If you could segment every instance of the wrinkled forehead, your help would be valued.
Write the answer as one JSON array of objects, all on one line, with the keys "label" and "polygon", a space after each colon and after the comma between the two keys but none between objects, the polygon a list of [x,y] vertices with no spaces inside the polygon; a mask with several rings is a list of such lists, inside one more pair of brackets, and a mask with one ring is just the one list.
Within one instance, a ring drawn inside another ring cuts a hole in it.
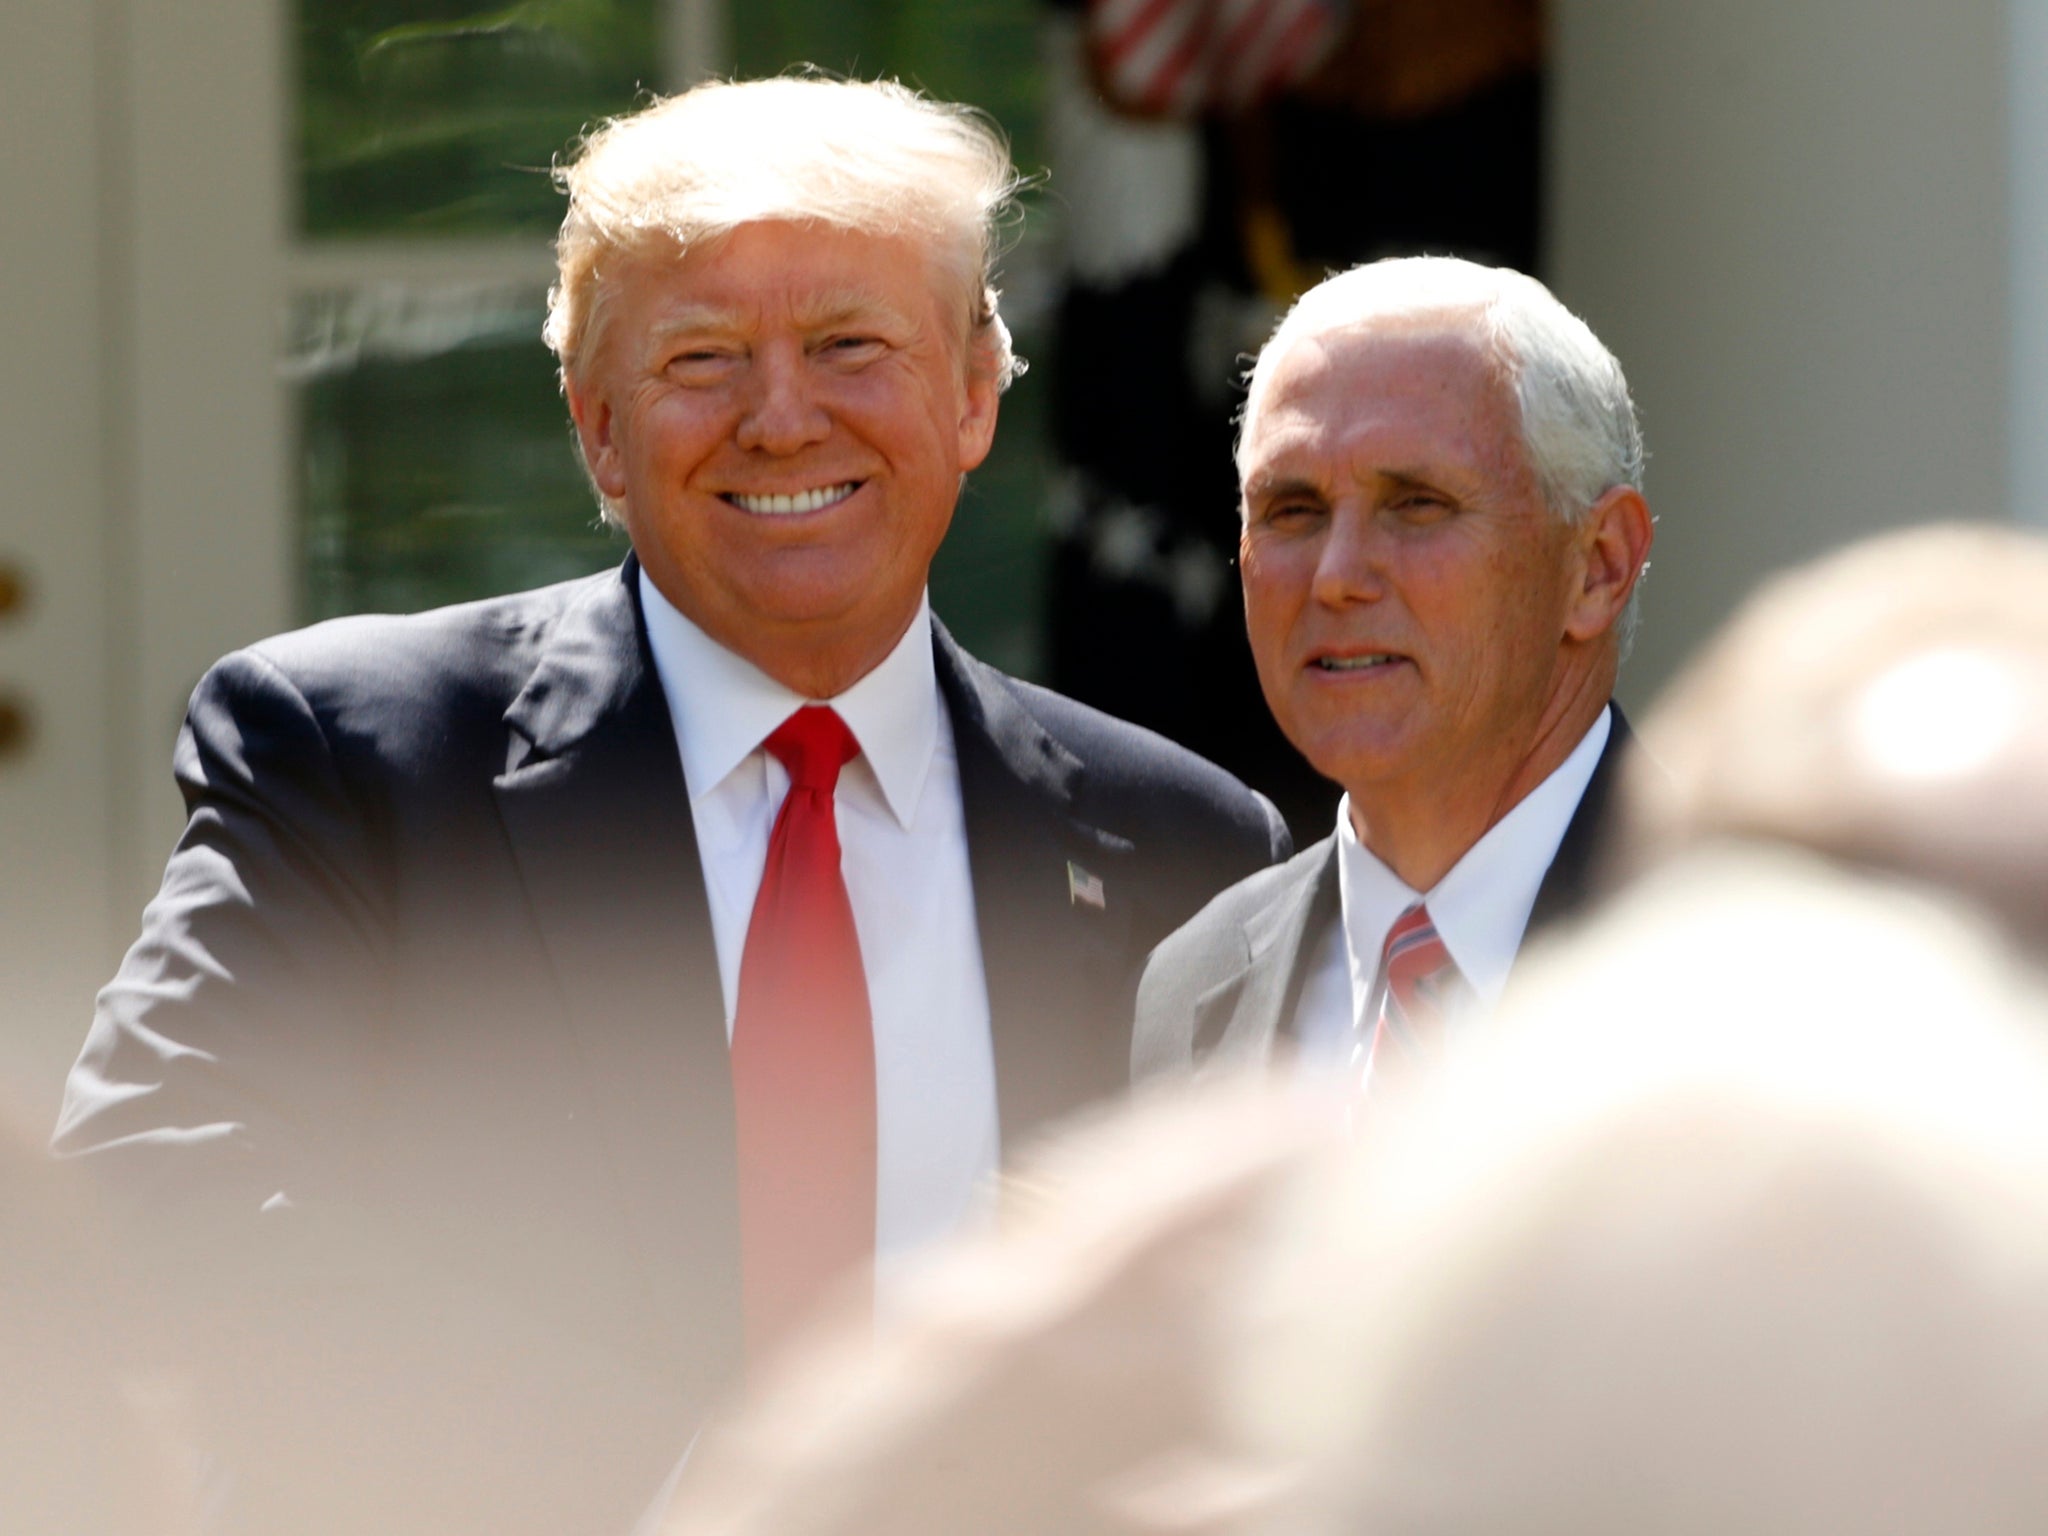
[{"label": "wrinkled forehead", "polygon": [[[637,324],[665,334],[681,330],[748,325],[772,316],[808,329],[865,317],[938,327],[947,346],[961,352],[967,345],[973,315],[947,248],[919,233],[859,229],[816,220],[765,218],[699,237],[687,246],[664,234],[618,249],[596,267],[587,353],[594,358],[604,353],[617,316],[632,313]],[[802,257],[777,263],[783,279],[771,280],[759,256],[769,253]]]},{"label": "wrinkled forehead", "polygon": [[1237,454],[1241,476],[1272,455],[1307,440],[1336,441],[1368,428],[1377,420],[1396,413],[1409,420],[1465,421],[1492,431],[1513,433],[1519,424],[1519,407],[1495,348],[1476,310],[1400,310],[1277,335],[1259,359],[1243,416]]},{"label": "wrinkled forehead", "polygon": [[1283,382],[1327,359],[1346,359],[1398,347],[1468,353],[1483,360],[1503,382],[1506,374],[1505,360],[1488,317],[1488,306],[1475,303],[1421,305],[1390,301],[1382,305],[1350,305],[1334,310],[1314,304],[1312,296],[1287,317],[1257,358],[1249,380],[1244,419],[1249,425],[1277,382]]}]

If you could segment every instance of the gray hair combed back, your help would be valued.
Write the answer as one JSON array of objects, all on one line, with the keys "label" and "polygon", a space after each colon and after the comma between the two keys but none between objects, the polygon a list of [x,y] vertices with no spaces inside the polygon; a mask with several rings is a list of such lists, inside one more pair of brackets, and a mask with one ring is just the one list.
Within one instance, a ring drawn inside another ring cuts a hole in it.
[{"label": "gray hair combed back", "polygon": [[960,282],[972,344],[983,349],[1003,386],[1022,370],[997,307],[992,278],[1021,179],[1015,171],[1002,130],[975,108],[934,101],[899,83],[788,76],[764,80],[708,83],[597,127],[554,175],[570,202],[556,242],[558,272],[543,333],[567,377],[580,369],[601,321],[608,265],[654,249],[678,255],[747,223],[774,220],[817,223],[870,233],[914,236],[931,242],[943,272]]},{"label": "gray hair combed back", "polygon": [[[1645,450],[1633,399],[1619,362],[1593,332],[1540,282],[1520,272],[1447,257],[1384,258],[1330,277],[1302,296],[1279,322],[1251,370],[1241,427],[1248,428],[1278,360],[1294,340],[1391,316],[1442,311],[1477,311],[1487,346],[1518,405],[1522,438],[1540,493],[1554,516],[1576,524],[1602,495],[1619,485],[1642,490]],[[1625,655],[1638,621],[1636,593],[1617,627]]]}]

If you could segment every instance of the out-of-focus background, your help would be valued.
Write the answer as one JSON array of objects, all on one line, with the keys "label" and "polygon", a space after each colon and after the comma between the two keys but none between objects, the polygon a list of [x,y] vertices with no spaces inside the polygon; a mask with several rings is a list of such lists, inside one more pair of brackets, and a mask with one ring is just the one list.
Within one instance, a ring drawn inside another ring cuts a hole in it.
[{"label": "out-of-focus background", "polygon": [[623,545],[597,527],[538,331],[558,206],[544,169],[585,123],[712,73],[768,74],[798,62],[902,78],[993,112],[1028,170],[1050,170],[1007,265],[1005,309],[1034,370],[1006,398],[997,458],[971,482],[934,582],[935,605],[989,659],[1175,733],[1269,788],[1309,832],[1327,797],[1291,767],[1255,700],[1235,611],[1228,425],[1235,363],[1299,281],[1367,256],[1428,248],[1533,266],[1622,357],[1644,413],[1659,537],[1623,701],[1640,708],[1761,574],[1879,528],[1946,514],[2048,522],[2048,0],[1466,0],[1355,0],[1358,36],[1251,112],[1196,98],[1148,119],[1109,110],[1118,83],[1087,60],[1079,0],[439,0],[9,0],[0,27],[0,347],[8,378],[0,441],[0,1103],[40,1122],[182,821],[167,762],[186,694],[214,656],[270,632],[346,611],[414,608],[554,580],[616,562]]}]

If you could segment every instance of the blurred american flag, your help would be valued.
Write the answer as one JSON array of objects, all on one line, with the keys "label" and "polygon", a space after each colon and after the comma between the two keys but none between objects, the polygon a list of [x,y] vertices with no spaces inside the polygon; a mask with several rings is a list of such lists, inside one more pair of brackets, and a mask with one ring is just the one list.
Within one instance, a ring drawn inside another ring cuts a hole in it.
[{"label": "blurred american flag", "polygon": [[1098,77],[1106,94],[1120,108],[1148,115],[1186,116],[1213,109],[1239,110],[1307,76],[1326,57],[1342,30],[1347,0],[1089,0],[1087,34]]}]

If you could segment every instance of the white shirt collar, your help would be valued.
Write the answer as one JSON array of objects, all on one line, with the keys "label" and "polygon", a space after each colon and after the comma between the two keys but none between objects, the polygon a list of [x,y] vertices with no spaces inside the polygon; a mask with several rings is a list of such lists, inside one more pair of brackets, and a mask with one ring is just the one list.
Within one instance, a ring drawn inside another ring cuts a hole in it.
[{"label": "white shirt collar", "polygon": [[1431,920],[1460,971],[1482,1003],[1493,1004],[1504,988],[1539,889],[1611,735],[1612,706],[1604,709],[1566,760],[1481,837],[1428,893],[1415,892],[1361,843],[1352,824],[1348,794],[1339,803],[1337,821],[1340,897],[1355,1008],[1362,1008],[1374,982],[1387,933],[1403,911],[1419,899],[1427,902]]},{"label": "white shirt collar", "polygon": [[677,730],[686,784],[693,803],[712,791],[754,753],[773,730],[805,703],[829,703],[847,724],[875,776],[893,817],[907,828],[914,818],[939,740],[939,708],[927,593],[904,636],[878,665],[834,699],[804,699],[707,635],[661,594],[641,568],[639,590],[654,663]]}]

